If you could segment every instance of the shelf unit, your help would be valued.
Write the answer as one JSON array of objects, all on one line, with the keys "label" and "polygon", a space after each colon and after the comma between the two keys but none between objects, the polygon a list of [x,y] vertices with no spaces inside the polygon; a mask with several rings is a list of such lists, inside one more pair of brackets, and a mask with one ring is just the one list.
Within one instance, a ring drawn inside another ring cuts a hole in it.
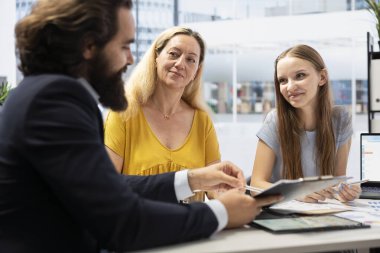
[{"label": "shelf unit", "polygon": [[367,61],[368,67],[368,123],[369,133],[380,133],[380,117],[376,118],[376,113],[378,117],[380,114],[380,52],[374,52],[373,46],[374,42],[373,43],[373,38],[369,32],[367,32],[367,55],[368,63]]}]

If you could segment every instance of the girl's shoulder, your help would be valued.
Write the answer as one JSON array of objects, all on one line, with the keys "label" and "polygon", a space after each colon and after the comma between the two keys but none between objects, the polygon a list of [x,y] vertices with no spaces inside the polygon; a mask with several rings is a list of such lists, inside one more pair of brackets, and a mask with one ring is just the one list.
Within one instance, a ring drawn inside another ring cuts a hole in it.
[{"label": "girl's shoulder", "polygon": [[273,109],[269,111],[265,117],[265,122],[277,122],[277,110],[275,109]]},{"label": "girl's shoulder", "polygon": [[333,106],[332,111],[332,116],[334,121],[338,121],[343,122],[351,121],[351,112],[347,110],[348,109],[344,106]]},{"label": "girl's shoulder", "polygon": [[352,122],[351,113],[346,107],[342,106],[334,106],[332,115],[333,119],[332,121],[334,126],[334,129],[339,132],[352,132]]}]

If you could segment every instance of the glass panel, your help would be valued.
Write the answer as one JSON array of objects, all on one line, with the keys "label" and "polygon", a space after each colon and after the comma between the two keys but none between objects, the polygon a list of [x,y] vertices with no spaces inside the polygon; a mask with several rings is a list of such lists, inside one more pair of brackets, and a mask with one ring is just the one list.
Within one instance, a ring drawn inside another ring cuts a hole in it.
[{"label": "glass panel", "polygon": [[[273,21],[272,17],[302,16],[306,19],[319,13],[321,21],[325,19],[324,13],[336,13],[344,11],[358,10],[366,8],[365,0],[314,0],[220,0],[133,0],[135,17],[137,22],[137,43],[131,46],[137,63],[159,33],[174,24],[174,3],[178,2],[178,12],[179,24],[190,26],[195,23],[197,27],[207,26],[208,22],[218,22],[236,20],[260,20],[268,17],[268,24]],[[268,110],[274,107],[275,99],[272,74],[264,78],[258,74],[246,75],[259,67],[269,72],[273,73],[273,62],[277,54],[286,48],[300,42],[316,45],[322,48],[347,47],[351,46],[351,38],[339,38],[325,42],[321,33],[321,38],[315,37],[314,41],[290,40],[285,43],[281,43],[274,41],[265,41],[265,36],[273,34],[269,27],[262,40],[262,44],[247,44],[243,40],[236,43],[237,57],[237,93],[236,110],[239,115],[265,114]],[[232,50],[230,45],[216,46],[209,42],[208,34],[211,30],[200,32],[206,38],[206,43],[208,47],[204,72],[204,92],[207,103],[212,107],[216,114],[229,115],[233,112]],[[348,107],[352,104],[351,74],[333,79],[332,84],[335,103],[344,105]],[[356,106],[355,110],[358,114],[367,112],[367,82],[366,74],[357,73],[356,84]],[[36,0],[16,0],[17,17],[21,18],[30,11],[31,6]],[[236,29],[239,35],[253,36],[263,36],[248,29],[239,31],[238,25]],[[355,39],[358,51],[363,51],[365,33],[361,38]],[[340,72],[340,64],[332,64],[329,69],[330,73]],[[231,38],[231,34],[225,33],[221,35],[221,40]],[[354,61],[354,68],[360,69],[361,64]],[[329,34],[329,26],[322,29]],[[357,34],[352,34],[352,38],[358,38]],[[259,64],[255,63],[257,58],[260,59]],[[233,120],[228,116],[223,119]],[[269,52],[266,57],[264,53],[264,51]],[[344,61],[349,58],[345,57]]]}]

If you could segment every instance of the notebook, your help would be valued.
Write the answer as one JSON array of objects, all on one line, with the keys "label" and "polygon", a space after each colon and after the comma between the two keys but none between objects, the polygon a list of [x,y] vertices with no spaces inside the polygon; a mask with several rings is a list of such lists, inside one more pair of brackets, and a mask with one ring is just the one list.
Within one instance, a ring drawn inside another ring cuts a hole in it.
[{"label": "notebook", "polygon": [[361,184],[362,192],[360,198],[369,199],[380,199],[380,133],[362,133],[360,136],[360,175],[361,179],[369,179],[369,181]]}]

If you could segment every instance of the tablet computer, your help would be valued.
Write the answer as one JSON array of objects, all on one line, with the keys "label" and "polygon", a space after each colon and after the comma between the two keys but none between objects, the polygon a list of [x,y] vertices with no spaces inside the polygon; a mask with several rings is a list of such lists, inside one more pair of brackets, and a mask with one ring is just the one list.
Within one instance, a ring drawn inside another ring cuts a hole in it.
[{"label": "tablet computer", "polygon": [[337,230],[348,229],[369,228],[370,225],[340,217],[335,216],[331,215],[323,215],[321,216],[311,216],[289,217],[270,219],[258,219],[253,221],[253,226],[260,228],[273,233],[286,233],[305,232],[318,231]]},{"label": "tablet computer", "polygon": [[258,198],[273,195],[281,195],[284,197],[281,201],[276,203],[288,201],[303,197],[307,195],[338,184],[345,181],[351,177],[343,176],[335,177],[329,176],[323,176],[319,177],[311,177],[301,178],[294,180],[280,180],[275,183],[270,187],[258,193],[253,197]]}]

